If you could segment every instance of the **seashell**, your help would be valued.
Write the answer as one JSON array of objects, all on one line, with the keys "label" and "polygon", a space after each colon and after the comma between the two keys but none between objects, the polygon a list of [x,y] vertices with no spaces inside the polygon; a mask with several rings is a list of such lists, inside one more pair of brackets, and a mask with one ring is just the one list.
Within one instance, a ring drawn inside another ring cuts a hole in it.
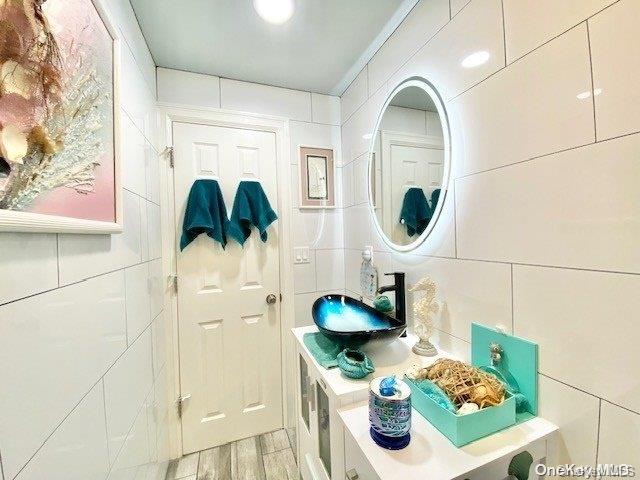
[{"label": "seashell", "polygon": [[406,370],[405,375],[409,378],[413,380],[421,380],[427,378],[427,369],[418,364],[414,364]]},{"label": "seashell", "polygon": [[26,136],[13,125],[5,125],[0,132],[0,152],[8,163],[23,163],[23,158],[27,153],[28,145]]},{"label": "seashell", "polygon": [[473,413],[479,410],[480,409],[478,405],[478,404],[471,402],[465,402],[458,410],[458,415],[465,415]]}]

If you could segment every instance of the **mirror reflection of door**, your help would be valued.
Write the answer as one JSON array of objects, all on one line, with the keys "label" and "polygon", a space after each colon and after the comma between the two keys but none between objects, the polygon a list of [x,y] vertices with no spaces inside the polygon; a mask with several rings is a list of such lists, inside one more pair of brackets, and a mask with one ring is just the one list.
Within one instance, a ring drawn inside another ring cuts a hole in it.
[{"label": "mirror reflection of door", "polygon": [[416,86],[410,86],[399,91],[390,101],[380,121],[371,152],[372,184],[371,189],[373,206],[378,223],[388,238],[396,245],[407,245],[415,241],[428,225],[437,205],[444,175],[444,146],[443,131],[436,105],[426,91]]}]

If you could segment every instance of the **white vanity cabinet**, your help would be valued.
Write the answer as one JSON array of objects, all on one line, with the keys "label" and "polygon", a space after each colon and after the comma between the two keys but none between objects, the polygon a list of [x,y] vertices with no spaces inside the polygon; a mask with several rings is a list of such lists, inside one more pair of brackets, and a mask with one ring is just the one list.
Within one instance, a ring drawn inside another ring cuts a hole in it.
[{"label": "white vanity cabinet", "polygon": [[[303,344],[303,334],[318,331],[315,326],[292,329],[296,342],[296,364],[297,372],[296,393],[296,410],[298,463],[303,480],[347,480],[345,467],[344,426],[338,413],[341,408],[367,400],[370,377],[360,380],[355,380],[344,377],[338,368],[326,369],[319,365]],[[413,363],[432,363],[440,356],[428,358],[416,356],[410,349],[416,339],[413,335],[400,339],[378,352],[372,352],[370,356],[376,368],[375,376],[397,374],[401,375]]]},{"label": "white vanity cabinet", "polygon": [[[398,451],[384,450],[373,442],[369,434],[368,403],[369,376],[363,380],[354,380],[344,377],[337,367],[327,370],[319,365],[304,346],[303,337],[306,332],[317,332],[316,327],[301,327],[293,330],[296,341],[297,375],[296,390],[297,442],[298,463],[303,480],[444,480],[506,480],[508,466],[513,456],[526,449],[531,454],[535,465],[552,456],[556,426],[542,418],[536,417],[459,448],[455,446],[414,409],[412,416],[411,443],[405,449]],[[412,364],[429,364],[442,357],[452,357],[443,352],[435,357],[418,357],[410,351],[416,337],[407,336],[370,355],[376,369],[373,376],[400,375]],[[539,478],[532,472],[530,480]]]}]

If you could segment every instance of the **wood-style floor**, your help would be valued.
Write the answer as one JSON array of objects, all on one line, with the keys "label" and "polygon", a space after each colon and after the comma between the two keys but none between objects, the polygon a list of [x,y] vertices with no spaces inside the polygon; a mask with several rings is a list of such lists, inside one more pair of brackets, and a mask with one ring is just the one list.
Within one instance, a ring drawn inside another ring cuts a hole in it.
[{"label": "wood-style floor", "polygon": [[295,431],[282,429],[276,431],[241,440],[200,452],[194,453],[172,461],[167,472],[166,480],[298,480],[299,476],[295,456]]}]

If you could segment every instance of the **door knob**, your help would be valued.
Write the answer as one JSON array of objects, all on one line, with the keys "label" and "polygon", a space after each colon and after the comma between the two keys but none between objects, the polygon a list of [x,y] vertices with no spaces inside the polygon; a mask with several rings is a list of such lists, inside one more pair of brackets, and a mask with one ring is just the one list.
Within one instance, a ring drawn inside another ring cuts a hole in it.
[{"label": "door knob", "polygon": [[270,305],[275,304],[277,300],[277,298],[275,294],[268,294],[266,298],[266,303]]}]

